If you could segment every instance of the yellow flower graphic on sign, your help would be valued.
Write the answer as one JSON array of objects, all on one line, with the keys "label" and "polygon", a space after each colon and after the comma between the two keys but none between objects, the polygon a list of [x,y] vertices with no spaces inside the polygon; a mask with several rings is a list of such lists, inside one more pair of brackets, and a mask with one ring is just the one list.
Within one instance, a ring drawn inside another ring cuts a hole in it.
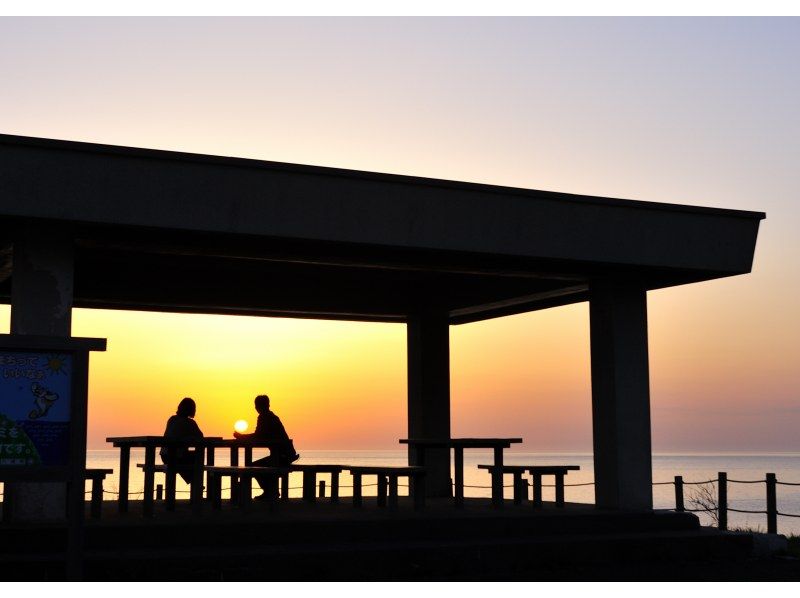
[{"label": "yellow flower graphic on sign", "polygon": [[66,375],[65,366],[66,368],[66,360],[64,355],[48,355],[47,359],[46,368],[50,374],[62,374]]}]

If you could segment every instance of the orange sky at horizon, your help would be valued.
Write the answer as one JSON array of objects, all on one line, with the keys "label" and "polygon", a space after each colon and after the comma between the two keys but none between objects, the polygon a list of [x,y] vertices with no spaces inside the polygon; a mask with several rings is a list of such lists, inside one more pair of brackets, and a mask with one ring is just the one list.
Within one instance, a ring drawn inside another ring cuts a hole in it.
[{"label": "orange sky at horizon", "polygon": [[[106,436],[159,434],[182,397],[191,396],[198,402],[197,420],[205,434],[229,437],[238,418],[254,425],[253,397],[265,392],[298,446],[308,449],[398,449],[397,439],[406,437],[406,331],[402,324],[102,310],[73,309],[73,336],[108,338],[108,350],[91,357],[88,444],[90,449],[108,448]],[[451,327],[451,428],[454,436],[522,436],[525,441],[518,451],[591,451],[591,396],[588,303]],[[747,443],[753,413],[740,413],[764,378],[752,373],[768,364],[769,354],[760,363],[740,347],[728,346],[728,354],[703,360],[703,352],[720,341],[703,334],[688,312],[674,313],[675,300],[664,296],[687,289],[680,287],[648,294],[654,450],[670,451],[725,450],[776,450],[776,445]],[[740,428],[735,443],[723,445],[707,425],[712,420],[723,430]],[[9,307],[0,305],[1,331],[8,332]],[[719,317],[719,310],[704,319]]]}]

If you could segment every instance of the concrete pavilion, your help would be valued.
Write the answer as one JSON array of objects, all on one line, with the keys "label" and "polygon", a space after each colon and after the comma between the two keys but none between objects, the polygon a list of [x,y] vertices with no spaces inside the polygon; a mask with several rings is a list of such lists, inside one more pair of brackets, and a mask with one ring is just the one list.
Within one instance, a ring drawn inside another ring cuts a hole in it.
[{"label": "concrete pavilion", "polygon": [[[762,213],[614,199],[252,160],[0,135],[0,236],[4,258],[0,267],[0,298],[11,303],[11,331],[15,334],[70,336],[71,307],[341,319],[406,323],[408,334],[408,437],[435,438],[450,436],[449,326],[585,301],[590,303],[593,434],[597,507],[614,509],[652,509],[651,456],[646,291],[750,272]],[[429,456],[432,495],[449,493],[449,453]]]}]

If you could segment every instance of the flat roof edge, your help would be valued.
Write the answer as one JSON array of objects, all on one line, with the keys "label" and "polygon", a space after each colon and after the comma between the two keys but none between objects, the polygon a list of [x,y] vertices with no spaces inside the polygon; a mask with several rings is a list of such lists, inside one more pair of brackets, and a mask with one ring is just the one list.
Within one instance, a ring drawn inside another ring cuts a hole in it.
[{"label": "flat roof edge", "polygon": [[629,208],[716,215],[761,220],[766,218],[766,214],[761,212],[679,204],[583,195],[560,192],[413,176],[269,161],[249,158],[231,157],[156,149],[142,148],[24,136],[0,134],[0,145],[34,147],[57,150],[158,160],[166,160],[247,168],[255,168],[329,177],[338,177],[399,184],[424,186],[466,191],[477,191],[509,196],[521,196],[539,199]]}]

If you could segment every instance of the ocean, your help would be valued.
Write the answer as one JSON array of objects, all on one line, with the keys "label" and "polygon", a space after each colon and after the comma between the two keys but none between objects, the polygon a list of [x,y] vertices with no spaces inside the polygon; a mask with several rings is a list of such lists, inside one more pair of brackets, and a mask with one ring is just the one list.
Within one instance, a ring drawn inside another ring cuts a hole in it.
[{"label": "ocean", "polygon": [[[755,481],[764,479],[767,472],[775,473],[779,482],[800,483],[800,453],[748,454],[719,453],[715,454],[654,454],[653,459],[653,482],[672,482],[675,475],[681,475],[686,483],[716,479],[719,471],[727,472],[729,480]],[[407,463],[406,450],[353,450],[349,451],[311,450],[301,451],[301,463],[337,463],[355,465],[403,465]],[[510,465],[567,464],[580,466],[580,471],[570,472],[566,479],[566,484],[585,484],[593,481],[592,455],[588,453],[538,453],[506,451],[505,462]],[[490,481],[488,471],[476,469],[478,464],[493,462],[490,450],[466,450],[465,455],[465,496],[490,497]],[[729,507],[742,510],[766,511],[766,489],[763,483],[735,483],[731,481],[728,486]],[[115,500],[118,486],[119,452],[112,450],[88,450],[87,467],[115,469],[105,482],[106,500]],[[779,485],[777,490],[778,512],[800,515],[800,486]],[[746,527],[766,531],[766,515],[729,512],[729,528]],[[143,462],[143,451],[134,449],[131,454],[130,490],[132,499],[141,498],[143,476],[135,464]],[[674,485],[657,483],[654,487],[654,508],[670,509],[675,507]],[[585,485],[566,488],[565,497],[568,502],[594,503],[594,487]],[[778,516],[778,533],[800,535],[800,518]],[[300,497],[300,474],[292,474],[290,481],[290,497]],[[692,497],[698,486],[686,485],[684,491],[686,508],[693,508]],[[178,497],[188,497],[189,487],[179,478],[177,484]],[[341,479],[342,495],[349,495],[351,480],[346,475]],[[216,462],[221,465],[227,464],[227,451],[220,450]],[[512,497],[511,478],[507,475],[505,492],[508,499]],[[544,488],[544,500],[553,500],[554,488]],[[699,513],[702,524],[711,525],[711,519],[707,514]],[[375,494],[375,486],[365,487],[365,495]],[[401,494],[407,493],[407,488],[400,488]],[[546,477],[544,483],[553,483]]]}]

